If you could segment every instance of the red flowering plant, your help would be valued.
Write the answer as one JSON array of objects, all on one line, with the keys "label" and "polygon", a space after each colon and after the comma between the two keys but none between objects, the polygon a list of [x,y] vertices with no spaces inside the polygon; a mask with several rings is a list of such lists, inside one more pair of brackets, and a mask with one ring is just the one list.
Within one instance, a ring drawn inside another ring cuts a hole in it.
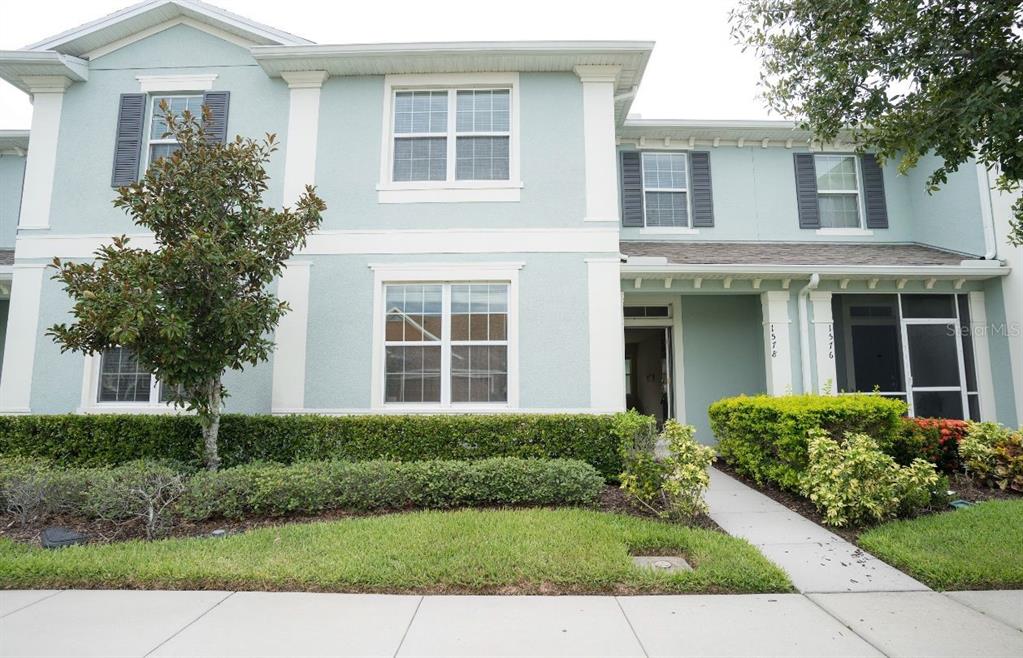
[{"label": "red flowering plant", "polygon": [[908,464],[918,457],[934,463],[939,471],[950,474],[960,470],[959,444],[966,435],[967,422],[962,420],[938,418],[918,418],[904,418],[902,431],[896,438],[891,450],[892,456],[901,464]]}]

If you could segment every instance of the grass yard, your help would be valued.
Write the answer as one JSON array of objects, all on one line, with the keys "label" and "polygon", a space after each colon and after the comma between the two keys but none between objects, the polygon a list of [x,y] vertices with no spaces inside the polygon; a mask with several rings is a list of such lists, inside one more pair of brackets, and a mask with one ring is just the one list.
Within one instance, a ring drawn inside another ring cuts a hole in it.
[{"label": "grass yard", "polygon": [[[0,588],[127,588],[279,590],[369,592],[563,593],[778,592],[792,589],[787,577],[745,542],[718,532],[584,509],[533,509],[529,510],[468,510],[448,512],[420,512],[271,527],[219,539],[207,538],[169,539],[146,543],[137,541],[49,550],[0,539]],[[695,568],[694,572],[666,574],[640,570],[631,564],[630,554],[682,554]]]},{"label": "grass yard", "polygon": [[969,589],[1009,589],[1023,587],[1023,562],[1019,555],[1023,542],[1023,500],[985,502],[970,508],[885,524],[861,534],[858,542],[867,550],[936,589],[946,590]]}]

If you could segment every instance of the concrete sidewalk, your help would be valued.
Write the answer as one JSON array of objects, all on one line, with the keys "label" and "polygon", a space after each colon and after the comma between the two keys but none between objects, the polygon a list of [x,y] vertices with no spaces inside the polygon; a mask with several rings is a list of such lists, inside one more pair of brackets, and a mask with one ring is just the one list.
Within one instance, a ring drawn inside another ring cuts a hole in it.
[{"label": "concrete sidewalk", "polygon": [[413,596],[289,593],[142,591],[0,591],[0,656],[253,656],[577,656],[590,658],[628,656],[893,656],[1018,657],[1023,655],[1023,592],[974,592],[946,595],[933,592],[691,596],[583,597]]},{"label": "concrete sidewalk", "polygon": [[796,588],[804,593],[929,591],[925,585],[878,559],[851,543],[717,469],[710,468],[711,483],[706,495],[710,517],[729,534],[743,538],[753,544],[770,560],[786,571]]}]

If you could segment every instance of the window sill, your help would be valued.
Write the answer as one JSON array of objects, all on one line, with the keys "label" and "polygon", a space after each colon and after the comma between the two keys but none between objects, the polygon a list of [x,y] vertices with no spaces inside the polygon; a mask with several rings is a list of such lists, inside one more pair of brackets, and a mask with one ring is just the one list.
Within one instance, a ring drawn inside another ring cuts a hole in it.
[{"label": "window sill", "polygon": [[379,203],[448,203],[473,202],[519,202],[522,182],[496,181],[481,181],[479,182],[461,182],[384,183],[377,186]]},{"label": "window sill", "polygon": [[828,236],[873,236],[873,231],[861,228],[820,228],[816,230],[816,234]]},{"label": "window sill", "polygon": [[700,231],[697,229],[689,227],[645,227],[640,229],[640,234],[645,235],[698,235]]},{"label": "window sill", "polygon": [[96,403],[91,405],[80,407],[74,412],[80,414],[146,414],[169,415],[194,415],[194,412],[189,412],[184,408],[162,403],[157,404],[147,403]]},{"label": "window sill", "polygon": [[484,403],[467,404],[463,403],[458,403],[445,406],[433,404],[412,405],[396,403],[386,403],[373,409],[373,413],[388,414],[462,414],[478,412],[483,413],[516,411],[509,404],[505,403],[488,404]]}]

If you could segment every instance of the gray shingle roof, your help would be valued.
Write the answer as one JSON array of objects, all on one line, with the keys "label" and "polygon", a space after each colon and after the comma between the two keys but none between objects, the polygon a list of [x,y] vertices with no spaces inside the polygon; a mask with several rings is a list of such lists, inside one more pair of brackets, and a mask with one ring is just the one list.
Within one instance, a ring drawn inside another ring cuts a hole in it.
[{"label": "gray shingle roof", "polygon": [[13,265],[14,261],[14,249],[0,249],[0,266],[8,266]]},{"label": "gray shingle roof", "polygon": [[700,242],[663,241],[657,242],[622,241],[619,246],[622,253],[631,257],[664,257],[670,264],[693,265],[798,265],[803,266],[828,265],[932,266],[959,265],[962,260],[974,257],[915,244],[809,243]]}]

